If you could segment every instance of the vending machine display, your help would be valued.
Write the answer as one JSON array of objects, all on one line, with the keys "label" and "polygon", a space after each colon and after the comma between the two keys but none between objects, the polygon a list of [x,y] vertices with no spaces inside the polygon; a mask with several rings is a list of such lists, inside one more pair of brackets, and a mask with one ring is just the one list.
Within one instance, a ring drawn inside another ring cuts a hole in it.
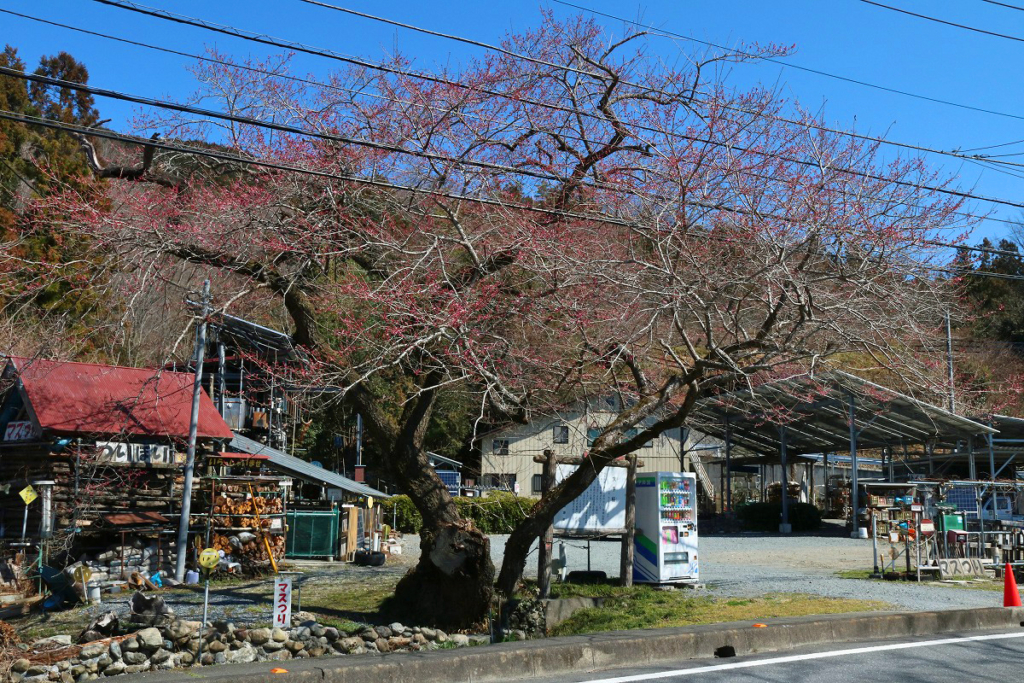
[{"label": "vending machine display", "polygon": [[698,544],[696,479],[693,473],[658,472],[636,476],[636,522],[633,573],[634,582],[662,584],[669,583],[696,583],[699,578],[697,548]]}]

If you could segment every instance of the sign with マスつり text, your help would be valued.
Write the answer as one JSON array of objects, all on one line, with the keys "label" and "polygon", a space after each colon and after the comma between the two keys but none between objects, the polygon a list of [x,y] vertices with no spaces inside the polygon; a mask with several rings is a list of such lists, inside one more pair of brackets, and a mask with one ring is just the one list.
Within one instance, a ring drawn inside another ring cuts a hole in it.
[{"label": "sign with \u30de\u30b9\u3064\u308a text", "polygon": [[273,598],[273,625],[280,628],[286,629],[291,627],[291,609],[292,577],[277,577],[275,580]]},{"label": "sign with \u30de\u30b9\u3064\u308a text", "polygon": [[36,436],[32,421],[12,421],[7,424],[4,434],[3,441],[20,441],[31,440]]}]

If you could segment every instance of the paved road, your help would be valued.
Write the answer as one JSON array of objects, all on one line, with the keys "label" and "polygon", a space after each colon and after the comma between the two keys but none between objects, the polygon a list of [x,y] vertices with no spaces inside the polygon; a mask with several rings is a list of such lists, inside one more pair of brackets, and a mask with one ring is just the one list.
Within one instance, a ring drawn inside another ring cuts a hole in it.
[{"label": "paved road", "polygon": [[851,681],[866,683],[922,683],[936,681],[991,681],[1003,683],[1022,680],[1021,664],[1024,659],[1024,630],[1007,633],[977,633],[869,643],[832,646],[830,650],[808,648],[779,654],[699,661],[684,661],[674,665],[644,669],[621,669],[553,678],[537,679],[537,683],[640,683],[646,681],[720,683],[772,682],[787,683],[833,683]]}]

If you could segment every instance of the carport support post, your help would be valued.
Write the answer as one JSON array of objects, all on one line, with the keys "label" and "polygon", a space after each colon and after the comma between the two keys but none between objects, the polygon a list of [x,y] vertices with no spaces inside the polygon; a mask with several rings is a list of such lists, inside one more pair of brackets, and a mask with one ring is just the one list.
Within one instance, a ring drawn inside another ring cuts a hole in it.
[{"label": "carport support post", "polygon": [[731,481],[731,425],[727,416],[725,424],[725,460],[726,478],[725,495],[726,511],[732,512]]},{"label": "carport support post", "polygon": [[625,532],[623,536],[620,563],[620,584],[625,587],[631,587],[633,582],[634,545],[635,539],[636,478],[637,470],[637,455],[634,453],[627,456],[628,466],[626,484],[625,517]]},{"label": "carport support post", "polygon": [[787,463],[787,430],[784,425],[779,427],[780,437],[780,455],[782,474],[781,473],[782,514],[782,518],[779,529],[780,533],[790,533],[792,528],[789,522],[788,505],[788,485],[789,481]]},{"label": "carport support post", "polygon": [[851,392],[848,396],[849,400],[850,455],[851,457],[851,537],[858,538],[858,511],[859,507],[857,437],[858,435],[855,420],[855,412],[856,408],[854,395]]},{"label": "carport support post", "polygon": [[[548,525],[541,534],[538,552],[538,579],[539,597],[544,600],[550,596],[551,568],[553,537],[553,525]],[[543,456],[543,465],[541,485],[542,495],[546,495],[554,485],[557,460],[552,450],[546,449]]]},{"label": "carport support post", "polygon": [[202,392],[202,375],[205,351],[207,324],[206,319],[209,313],[210,289],[210,280],[205,280],[203,288],[201,316],[196,341],[196,362],[186,460],[184,468],[184,480],[176,549],[176,560],[175,578],[179,583],[184,581],[193,479],[200,400]]},{"label": "carport support post", "polygon": [[992,507],[994,521],[997,517],[998,511],[998,497],[995,485],[996,479],[996,473],[993,441],[993,437],[990,432],[986,437],[988,449],[990,472],[990,481],[992,485]]}]

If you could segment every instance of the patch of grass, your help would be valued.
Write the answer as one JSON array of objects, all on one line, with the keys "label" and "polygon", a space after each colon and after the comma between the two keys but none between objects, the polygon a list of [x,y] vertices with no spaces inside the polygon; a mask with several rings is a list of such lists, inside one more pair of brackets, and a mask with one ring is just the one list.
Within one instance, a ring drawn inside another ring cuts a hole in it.
[{"label": "patch of grass", "polygon": [[[967,576],[955,576],[942,581],[932,580],[922,580],[921,585],[937,586],[970,590],[1003,591],[1003,585],[1001,581],[992,579]],[[881,581],[885,581],[885,579],[873,577],[871,570],[844,570],[835,573],[839,578]],[[950,583],[950,581],[957,581],[966,583]]]},{"label": "patch of grass", "polygon": [[803,594],[775,593],[748,599],[729,599],[703,595],[694,595],[685,590],[665,591],[646,586],[639,586],[628,589],[622,588],[605,595],[608,599],[603,608],[581,610],[557,627],[551,635],[568,635],[618,630],[670,627],[787,617],[884,610],[892,607],[883,602],[832,598]]},{"label": "patch of grass", "polygon": [[857,570],[844,570],[836,572],[837,577],[847,579],[872,579],[872,570]]}]

